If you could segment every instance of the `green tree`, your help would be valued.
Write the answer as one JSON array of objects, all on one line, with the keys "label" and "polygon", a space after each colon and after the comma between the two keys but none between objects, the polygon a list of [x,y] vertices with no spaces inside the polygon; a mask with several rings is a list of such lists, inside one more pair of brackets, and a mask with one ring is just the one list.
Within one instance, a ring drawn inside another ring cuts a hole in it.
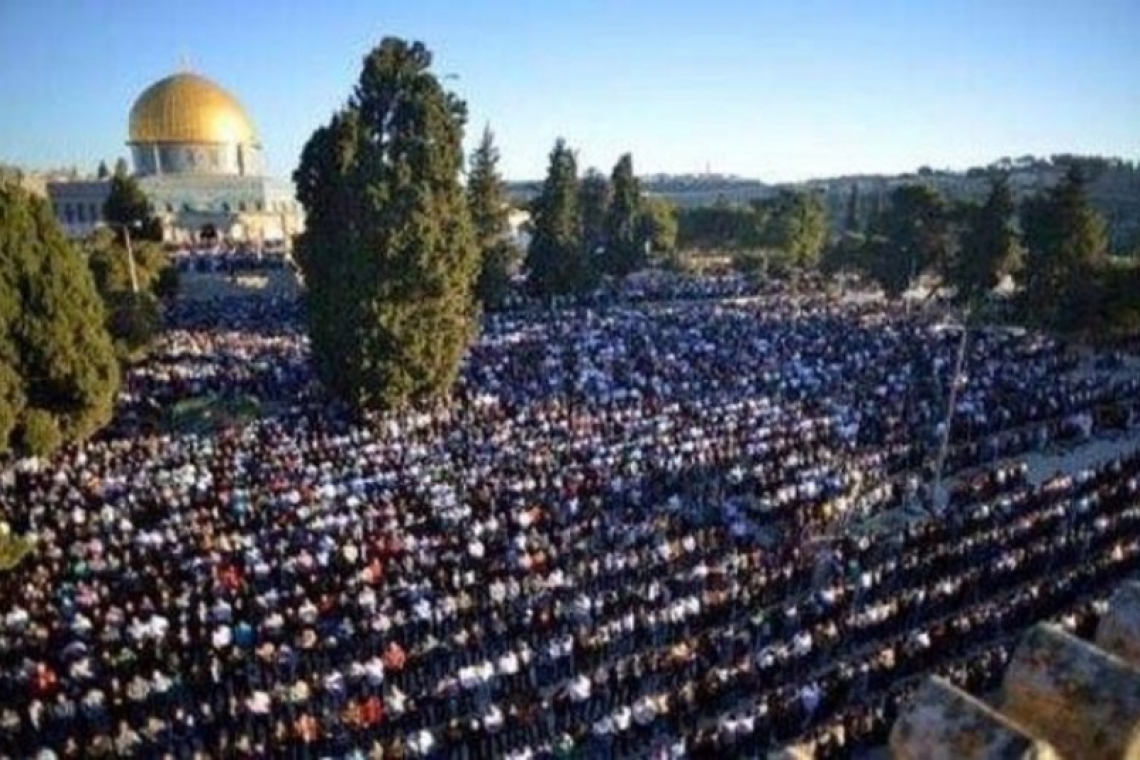
[{"label": "green tree", "polygon": [[[81,249],[86,257],[98,290],[102,294],[131,290],[129,258],[122,238],[111,229],[97,229],[81,243]],[[141,291],[150,291],[158,295],[159,281],[167,270],[174,270],[169,257],[159,244],[152,241],[132,239],[132,252],[135,262],[136,276]]]},{"label": "green tree", "polygon": [[[768,259],[769,250],[777,246],[774,221],[777,203],[772,199],[754,199],[747,204],[747,215],[744,219],[736,243],[736,247],[744,249],[748,256],[758,256],[763,262]],[[756,271],[761,272],[765,266],[761,265]]]},{"label": "green tree", "polygon": [[298,238],[297,257],[307,288],[307,313],[315,367],[327,387],[357,410],[392,408],[447,393],[457,376],[460,361],[475,331],[478,311],[473,292],[481,260],[461,179],[465,104],[446,90],[431,69],[432,56],[424,44],[388,37],[366,56],[353,96],[328,124],[317,129],[306,144],[294,177],[299,199],[306,209],[306,231]]},{"label": "green tree", "polygon": [[771,246],[783,252],[793,266],[804,268],[814,267],[818,264],[821,253],[827,240],[828,228],[826,210],[818,193],[784,191],[777,197],[769,223],[770,232],[766,236]]},{"label": "green tree", "polygon": [[499,154],[490,127],[485,127],[480,143],[471,156],[466,189],[467,201],[471,214],[476,242],[480,252],[480,270],[476,285],[476,293],[483,306],[491,307],[501,302],[508,290],[511,276],[518,263],[519,253],[507,238],[509,207],[505,185],[498,171]]},{"label": "green tree", "polygon": [[915,270],[911,261],[899,254],[882,230],[882,224],[877,220],[873,220],[864,238],[862,247],[854,258],[860,263],[859,269],[873,281],[880,286],[889,298],[897,298],[905,292],[911,284],[915,275]]},{"label": "green tree", "polygon": [[865,233],[857,232],[845,232],[834,240],[822,252],[819,264],[821,272],[826,275],[832,275],[844,272],[860,272],[865,271],[865,255],[868,249]]},{"label": "green tree", "polygon": [[639,234],[639,222],[641,210],[641,197],[639,183],[634,173],[631,153],[626,153],[620,157],[611,174],[612,196],[606,220],[606,247],[604,259],[606,271],[619,276],[624,276],[644,266],[646,256],[645,241]]},{"label": "green tree", "polygon": [[127,234],[124,228],[129,228],[132,240],[149,240],[162,242],[162,223],[151,212],[150,203],[136,179],[118,170],[122,167],[116,165],[116,172],[111,178],[109,192],[103,207],[105,221],[116,230],[116,234],[121,238]]},{"label": "green tree", "polygon": [[155,296],[164,301],[172,300],[178,293],[181,287],[181,276],[178,268],[172,265],[168,258],[166,264],[160,271],[157,277],[152,284],[151,289]]},{"label": "green tree", "polygon": [[891,192],[886,209],[873,219],[868,231],[862,256],[866,273],[882,287],[889,297],[897,297],[907,290],[923,272],[932,269],[944,271],[952,242],[948,211],[945,202],[937,192],[927,185],[902,185]]},{"label": "green tree", "polygon": [[97,178],[100,180],[105,180],[110,178],[111,174],[109,169],[105,161],[101,160],[99,163],[97,170]]},{"label": "green tree", "polygon": [[476,285],[476,295],[487,309],[493,309],[501,305],[510,292],[512,279],[520,268],[522,253],[517,245],[505,238],[498,241],[483,253],[481,267]]},{"label": "green tree", "polygon": [[161,327],[161,309],[159,300],[152,292],[144,291],[137,293],[128,290],[109,293],[104,298],[107,317],[106,326],[114,342],[116,356],[121,361],[127,361],[135,358],[150,345]]},{"label": "green tree", "polygon": [[652,252],[659,253],[670,253],[677,248],[678,228],[677,208],[666,197],[655,195],[647,195],[642,198],[638,236],[640,240],[647,241]]},{"label": "green tree", "polygon": [[576,156],[559,137],[551,153],[548,171],[541,193],[532,203],[534,233],[528,249],[526,263],[530,288],[536,295],[547,296],[585,291],[592,285],[593,275],[592,261],[586,256],[582,245],[579,209],[579,193]]},{"label": "green tree", "polygon": [[579,204],[583,244],[586,254],[591,258],[607,246],[607,223],[608,213],[612,198],[610,184],[607,178],[595,169],[590,168],[581,180],[579,188]]},{"label": "green tree", "polygon": [[850,234],[862,232],[862,227],[860,223],[860,204],[859,187],[858,183],[853,183],[847,200],[844,215],[843,230],[844,234]]},{"label": "green tree", "polygon": [[62,233],[47,203],[13,184],[0,184],[0,449],[14,448],[27,453],[45,454],[62,442],[84,439],[109,421],[119,380],[118,368],[104,323],[104,310],[85,263]]},{"label": "green tree", "polygon": [[1108,245],[1107,229],[1103,218],[1089,206],[1084,176],[1078,164],[1070,164],[1061,182],[1044,194],[1030,199],[1022,206],[1021,217],[1026,252],[1023,300],[1027,318],[1044,326],[1065,329],[1081,324],[1082,314],[1095,298],[1090,291],[1095,281],[1095,270],[1105,262]]},{"label": "green tree", "polygon": [[1007,177],[1003,172],[992,179],[989,195],[981,206],[966,208],[965,225],[956,256],[951,257],[947,280],[956,290],[957,300],[962,303],[973,303],[991,293],[1007,274],[1011,274],[1017,263],[1019,250],[1014,224],[1015,208]]},{"label": "green tree", "polygon": [[753,210],[746,206],[729,204],[722,200],[713,205],[679,209],[677,213],[678,228],[677,239],[678,246],[683,249],[700,249],[710,251],[730,251],[742,247],[754,228],[755,215]]},{"label": "green tree", "polygon": [[114,342],[116,356],[124,362],[135,358],[151,344],[161,327],[161,310],[160,299],[171,297],[177,289],[178,273],[159,244],[149,241],[133,242],[132,249],[136,264],[136,274],[140,291],[134,294],[127,253],[124,243],[111,230],[99,229],[86,239],[82,247],[97,290],[104,302],[107,328]]}]

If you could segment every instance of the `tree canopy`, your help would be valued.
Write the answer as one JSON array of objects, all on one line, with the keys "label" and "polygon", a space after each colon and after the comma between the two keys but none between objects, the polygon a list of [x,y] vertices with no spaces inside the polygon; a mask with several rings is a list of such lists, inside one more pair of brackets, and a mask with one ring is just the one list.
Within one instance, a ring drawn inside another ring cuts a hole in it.
[{"label": "tree canopy", "polygon": [[817,266],[828,236],[828,223],[825,209],[819,194],[802,191],[795,192],[784,191],[776,198],[766,219],[765,242],[771,247],[783,253],[791,265],[800,268],[811,268]]},{"label": "tree canopy", "polygon": [[781,263],[798,268],[810,268],[817,265],[827,240],[829,230],[826,211],[817,193],[784,189],[772,197],[751,200],[747,205],[722,203],[683,210],[678,216],[678,242],[683,246],[739,253],[742,261],[762,264],[765,258],[779,259]]},{"label": "tree canopy", "polygon": [[1095,298],[1089,290],[1095,282],[1094,271],[1104,263],[1109,245],[1105,221],[1088,203],[1085,178],[1079,165],[1071,165],[1060,183],[1044,194],[1029,199],[1022,208],[1022,223],[1026,253],[1024,292],[1025,313],[1030,320],[1040,324],[1060,328],[1078,323]]},{"label": "tree canopy", "polygon": [[884,289],[888,296],[897,297],[907,290],[923,272],[933,268],[945,268],[950,251],[952,239],[948,208],[943,198],[933,189],[925,185],[913,184],[900,186],[891,192],[887,207],[872,219],[866,239],[863,264],[867,274]]},{"label": "tree canopy", "polygon": [[498,170],[499,154],[490,128],[486,126],[478,146],[471,156],[466,188],[467,200],[471,214],[476,241],[480,254],[480,268],[476,286],[476,294],[484,307],[492,307],[500,302],[506,294],[512,274],[518,263],[521,254],[507,238],[510,211],[505,185]]},{"label": "tree canopy", "polygon": [[639,238],[647,242],[652,252],[671,252],[677,247],[678,231],[678,221],[676,207],[672,202],[661,196],[647,195],[642,198],[639,222]]},{"label": "tree canopy", "polygon": [[159,244],[148,240],[132,241],[132,249],[140,293],[133,292],[127,251],[122,237],[108,229],[98,229],[82,243],[82,247],[97,290],[104,302],[107,314],[107,325],[115,345],[116,353],[121,361],[133,358],[150,344],[161,326],[161,299],[174,295],[178,287],[178,272]]},{"label": "tree canopy", "polygon": [[639,222],[641,211],[640,187],[633,169],[632,154],[626,153],[619,158],[612,171],[610,182],[612,193],[605,223],[606,236],[604,262],[606,271],[619,276],[624,276],[644,266],[646,257],[645,242],[639,233],[641,228]]},{"label": "tree canopy", "polygon": [[750,230],[753,226],[753,211],[749,206],[719,202],[712,205],[687,208],[678,211],[678,245],[683,248],[710,250],[736,250],[745,246],[745,242]]},{"label": "tree canopy", "polygon": [[347,104],[309,138],[294,176],[299,198],[306,211],[306,230],[298,240],[297,257],[307,288],[307,313],[315,366],[325,385],[357,410],[392,408],[447,392],[457,376],[460,361],[476,329],[477,308],[473,292],[481,257],[460,175],[463,167],[462,140],[466,116],[465,104],[446,90],[431,69],[432,56],[424,44],[388,37],[366,56],[355,90]]},{"label": "tree canopy", "polygon": [[109,193],[103,208],[104,217],[109,225],[116,229],[116,234],[122,237],[127,234],[123,228],[129,228],[132,239],[162,241],[162,224],[151,212],[150,203],[136,179],[127,174],[124,163],[116,164],[116,170],[110,181]]},{"label": "tree canopy", "polygon": [[587,256],[592,257],[605,250],[607,239],[607,219],[612,198],[612,191],[609,180],[605,175],[591,168],[582,179],[579,185],[579,205],[582,233],[582,243]]},{"label": "tree canopy", "polygon": [[13,184],[0,183],[0,450],[12,448],[30,454],[46,454],[62,443],[85,438],[109,421],[119,381],[118,369],[110,338],[104,326],[104,309],[83,259],[64,236],[47,203]]},{"label": "tree canopy", "polygon": [[1015,207],[1006,174],[999,174],[993,178],[989,195],[981,206],[970,206],[965,209],[964,227],[956,255],[951,257],[946,279],[955,287],[957,300],[962,303],[974,302],[988,295],[999,285],[1004,277],[1012,273],[1018,261],[1019,246],[1014,224]]},{"label": "tree canopy", "polygon": [[583,247],[579,206],[580,195],[576,156],[561,137],[556,143],[550,155],[548,172],[540,195],[532,205],[534,233],[528,251],[526,263],[530,288],[535,295],[546,296],[573,293],[588,289],[593,279],[594,267]]}]

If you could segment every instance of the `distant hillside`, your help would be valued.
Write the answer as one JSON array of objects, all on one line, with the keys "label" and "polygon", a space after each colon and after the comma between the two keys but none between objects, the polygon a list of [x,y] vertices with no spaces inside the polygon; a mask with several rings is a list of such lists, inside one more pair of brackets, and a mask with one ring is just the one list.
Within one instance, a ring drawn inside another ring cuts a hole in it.
[{"label": "distant hillside", "polygon": [[[963,171],[935,170],[925,166],[913,173],[894,175],[853,175],[818,179],[797,183],[766,184],[756,180],[724,175],[650,175],[640,178],[646,192],[666,197],[681,207],[709,205],[719,202],[740,203],[772,196],[782,188],[813,189],[823,194],[833,229],[841,229],[853,191],[856,195],[857,217],[864,221],[884,203],[891,190],[900,185],[912,183],[931,184],[950,200],[980,200],[988,191],[988,176],[997,170],[1007,173],[1018,201],[1053,185],[1071,163],[1078,163],[1091,179],[1089,189],[1091,201],[1109,222],[1113,250],[1119,253],[1131,253],[1140,250],[1140,164],[1113,158],[1061,155],[1044,158],[1027,155],[1016,159],[1003,158],[986,167],[976,167]],[[508,183],[508,192],[517,203],[526,203],[541,192],[541,181]]]},{"label": "distant hillside", "polygon": [[[652,175],[640,177],[643,190],[648,193],[665,197],[681,207],[708,205],[721,201],[733,203],[745,203],[753,199],[768,197],[776,193],[776,186],[767,185],[759,181],[730,176],[714,175]],[[540,193],[542,183],[538,181],[507,182],[509,196],[517,203],[527,203]]]},{"label": "distant hillside", "polygon": [[889,176],[853,176],[815,180],[790,186],[813,189],[823,194],[833,228],[840,229],[854,191],[856,198],[857,217],[863,222],[884,203],[889,192],[899,185],[915,183],[929,184],[950,200],[982,200],[988,191],[990,174],[1001,171],[1008,175],[1015,198],[1019,202],[1054,185],[1073,163],[1080,166],[1089,180],[1089,200],[1108,222],[1113,252],[1134,253],[1140,250],[1140,164],[1112,158],[1057,155],[1048,159],[1025,156],[1016,160],[1002,159],[986,167],[975,167],[963,172],[939,171],[924,167],[913,173]]}]

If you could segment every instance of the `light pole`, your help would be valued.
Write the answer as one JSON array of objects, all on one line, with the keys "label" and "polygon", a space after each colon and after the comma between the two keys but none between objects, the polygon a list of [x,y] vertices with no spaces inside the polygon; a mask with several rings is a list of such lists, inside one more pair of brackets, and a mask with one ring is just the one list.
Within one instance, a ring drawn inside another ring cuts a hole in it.
[{"label": "light pole", "polygon": [[138,227],[142,225],[136,221],[129,225],[124,223],[110,222],[108,226],[122,229],[124,236],[124,240],[128,258],[130,278],[133,293],[137,295],[139,291],[137,273],[130,233],[130,228],[133,226]]},{"label": "light pole", "polygon": [[964,383],[963,372],[966,359],[971,307],[967,306],[963,313],[961,328],[962,332],[957,351],[948,397],[947,408],[934,467],[932,491],[932,507],[939,512],[946,506],[948,498],[943,489],[943,472],[950,441],[951,426],[953,421],[959,388]]}]

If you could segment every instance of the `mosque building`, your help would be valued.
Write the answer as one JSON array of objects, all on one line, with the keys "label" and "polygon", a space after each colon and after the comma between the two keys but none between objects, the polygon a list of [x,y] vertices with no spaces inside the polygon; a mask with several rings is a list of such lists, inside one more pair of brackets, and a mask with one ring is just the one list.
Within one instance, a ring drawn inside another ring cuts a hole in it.
[{"label": "mosque building", "polygon": [[[261,146],[254,124],[240,102],[220,86],[198,74],[183,72],[161,79],[142,91],[129,111],[128,142],[135,176],[150,202],[155,215],[162,221],[165,241],[173,243],[210,243],[221,240],[262,244],[285,243],[303,227],[302,213],[291,182],[266,175]],[[102,224],[102,207],[109,191],[109,179],[50,182],[47,189],[56,214],[70,236],[83,236]]]}]

